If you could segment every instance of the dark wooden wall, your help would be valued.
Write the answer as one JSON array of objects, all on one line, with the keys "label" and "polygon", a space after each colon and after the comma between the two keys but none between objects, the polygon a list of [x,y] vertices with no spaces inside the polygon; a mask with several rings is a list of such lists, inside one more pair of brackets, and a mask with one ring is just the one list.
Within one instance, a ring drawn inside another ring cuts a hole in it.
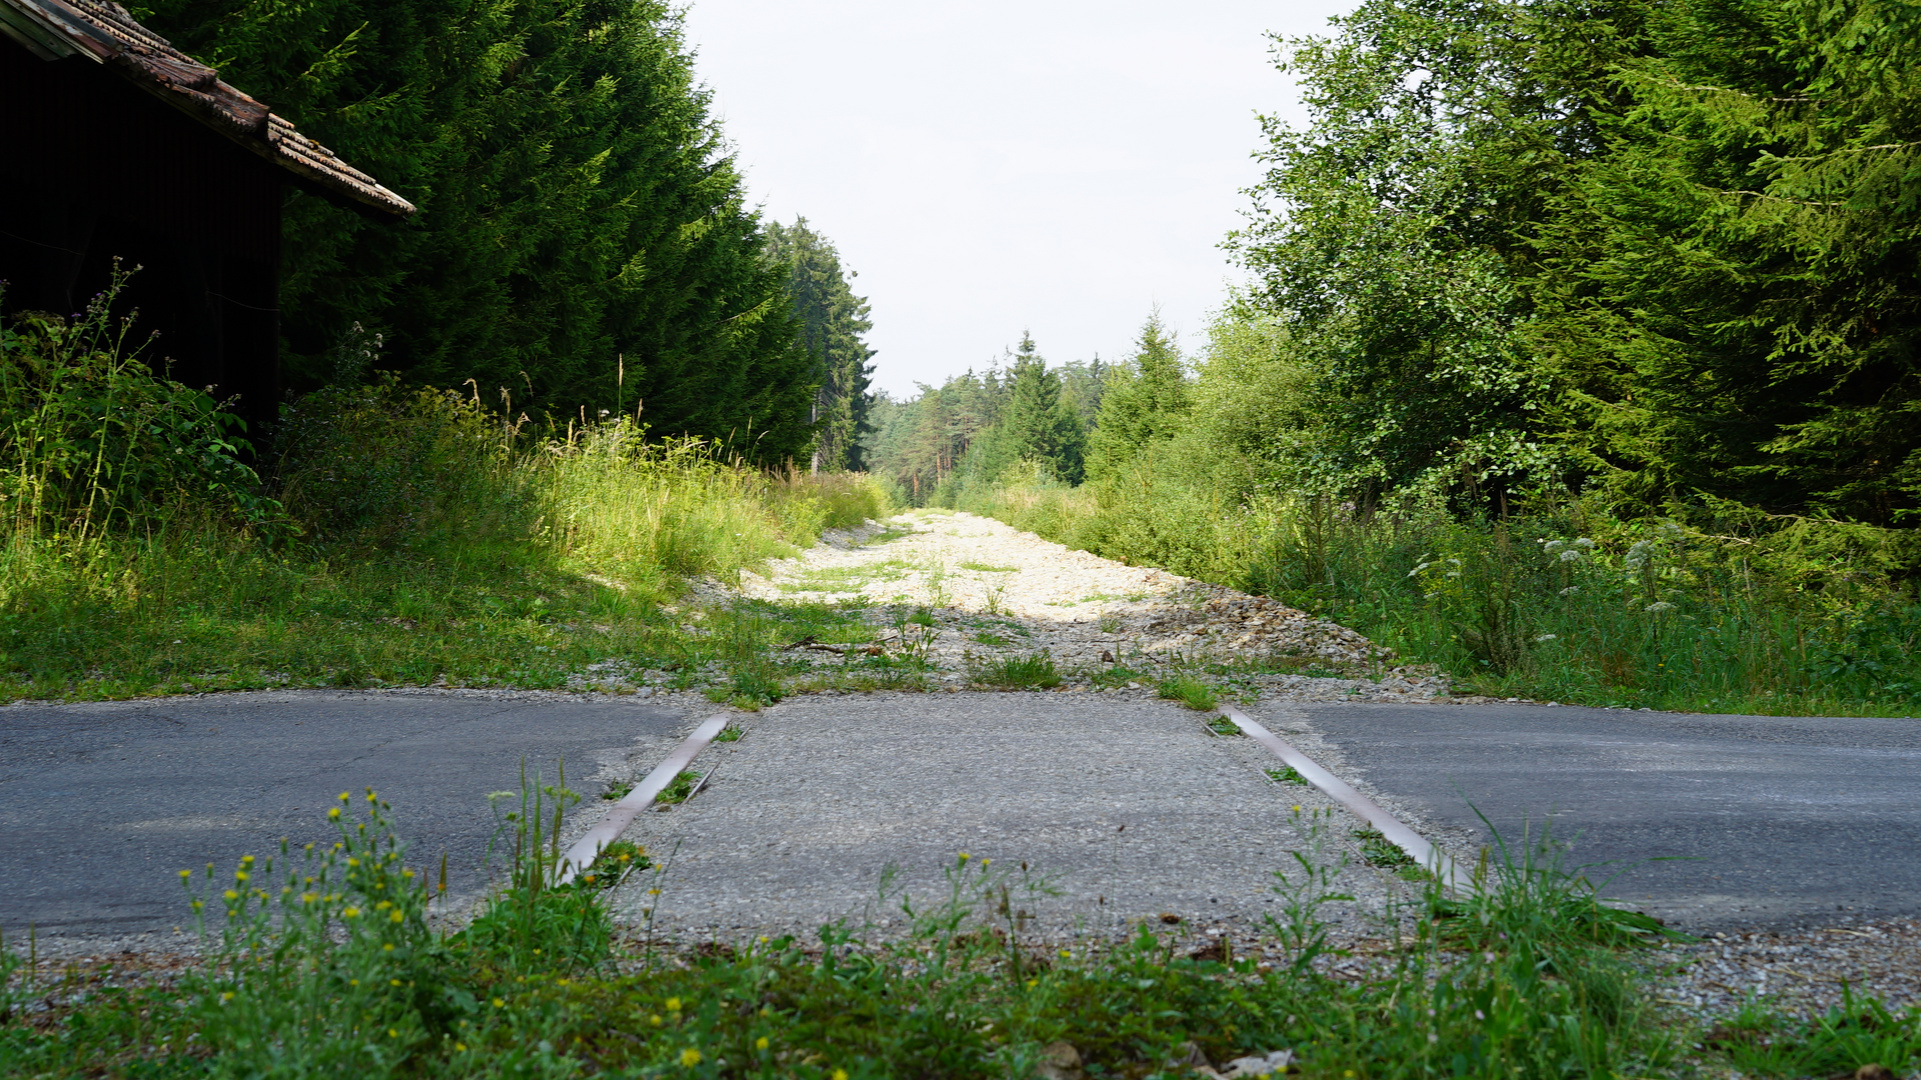
[{"label": "dark wooden wall", "polygon": [[44,62],[0,36],[0,272],[6,313],[35,309],[70,316],[107,286],[116,255],[125,267],[141,267],[116,305],[117,314],[138,308],[137,337],[157,330],[161,336],[142,355],[188,385],[211,387],[218,398],[239,397],[238,410],[257,435],[277,409],[279,333],[277,310],[282,172],[272,165],[84,57]]}]

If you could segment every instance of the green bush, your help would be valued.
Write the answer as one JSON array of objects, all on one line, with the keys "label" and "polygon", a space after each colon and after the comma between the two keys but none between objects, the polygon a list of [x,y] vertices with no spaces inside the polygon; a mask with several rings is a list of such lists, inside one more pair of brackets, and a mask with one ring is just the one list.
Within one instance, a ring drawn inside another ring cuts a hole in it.
[{"label": "green bush", "polygon": [[333,386],[303,397],[283,411],[277,434],[281,495],[288,509],[321,540],[356,547],[424,551],[455,544],[475,545],[492,539],[527,540],[542,508],[530,474],[518,465],[514,431],[471,398],[464,399],[452,392],[406,386],[386,373],[370,386]]},{"label": "green bush", "polygon": [[260,479],[246,462],[245,424],[204,393],[157,374],[139,354],[132,317],[114,318],[110,309],[129,273],[116,273],[113,286],[90,301],[85,312],[73,319],[31,311],[0,325],[0,517],[8,520],[13,543],[51,532],[83,538],[194,517],[213,517],[275,534],[282,517],[280,505],[262,495]]}]

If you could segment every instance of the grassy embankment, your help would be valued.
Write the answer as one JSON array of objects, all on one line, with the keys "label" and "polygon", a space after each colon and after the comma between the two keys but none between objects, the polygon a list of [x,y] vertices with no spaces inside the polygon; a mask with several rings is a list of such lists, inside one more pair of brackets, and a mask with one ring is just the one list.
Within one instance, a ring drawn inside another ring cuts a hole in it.
[{"label": "grassy embankment", "polygon": [[1572,500],[1497,519],[1464,520],[1433,506],[1360,513],[1324,501],[1237,496],[1171,462],[1172,451],[1105,481],[1076,488],[1044,481],[961,492],[960,505],[1073,547],[1271,596],[1356,629],[1413,661],[1437,663],[1471,692],[1582,704],[1767,715],[1913,716],[1921,709],[1921,613],[1866,529],[1853,547],[1838,527],[1698,530],[1667,522],[1622,522]]},{"label": "grassy embankment", "polygon": [[671,887],[639,851],[624,849],[581,887],[554,887],[559,814],[576,796],[535,782],[507,812],[510,881],[457,933],[428,916],[436,903],[432,867],[413,863],[394,838],[388,805],[347,795],[321,841],[223,871],[180,872],[209,943],[206,962],[172,978],[128,987],[107,968],[48,973],[26,967],[19,950],[0,951],[0,1071],[12,1076],[792,1077],[825,1080],[895,1077],[1181,1077],[1199,1054],[1214,1063],[1290,1049],[1300,1076],[1317,1079],[1686,1076],[1736,1069],[1750,1076],[1833,1076],[1876,1062],[1903,1071],[1921,1054],[1921,1011],[1893,1015],[1865,1001],[1810,1023],[1749,1009],[1736,1025],[1713,1029],[1659,1013],[1642,987],[1661,931],[1645,918],[1613,911],[1551,867],[1493,861],[1478,897],[1427,899],[1385,922],[1365,974],[1332,975],[1323,911],[1341,866],[1323,842],[1332,821],[1303,822],[1313,842],[1276,886],[1280,901],[1266,960],[1234,955],[1232,942],[1195,957],[1168,926],[1121,943],[1033,941],[1017,908],[1035,881],[1022,869],[960,855],[949,871],[950,893],[915,908],[906,938],[868,942],[859,927],[825,927],[821,949],[782,937],[671,954],[619,939],[602,903],[611,890]]},{"label": "grassy embankment", "polygon": [[[0,698],[102,698],[262,687],[433,684],[558,689],[596,664],[667,673],[668,682],[751,704],[775,698],[808,660],[768,660],[768,644],[813,632],[828,641],[872,632],[858,618],[809,606],[708,611],[678,605],[686,579],[732,573],[814,542],[822,530],[885,513],[885,495],[859,477],[770,474],[719,459],[699,442],[651,443],[629,419],[532,431],[484,408],[476,397],[385,384],[327,389],[295,404],[283,419],[263,483],[233,428],[203,394],[150,376],[125,348],[124,329],[100,307],[72,327],[45,319],[0,330]],[[851,684],[915,676],[880,669],[836,674]]]}]

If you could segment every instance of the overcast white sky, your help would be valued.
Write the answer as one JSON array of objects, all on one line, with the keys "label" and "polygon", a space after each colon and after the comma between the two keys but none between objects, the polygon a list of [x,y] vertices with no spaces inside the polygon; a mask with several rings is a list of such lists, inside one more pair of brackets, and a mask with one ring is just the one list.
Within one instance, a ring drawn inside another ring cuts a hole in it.
[{"label": "overcast white sky", "polygon": [[1236,274],[1217,245],[1235,225],[1260,168],[1249,156],[1261,143],[1256,111],[1300,116],[1291,86],[1272,66],[1266,32],[1319,33],[1355,0],[1182,0],[952,0],[940,4],[899,0],[693,0],[685,25],[755,198],[779,221],[803,215],[835,244],[873,308],[876,385],[900,397],[969,368],[985,368],[1028,328],[1050,361],[1122,357],[1154,304],[1184,336],[1194,338]]}]

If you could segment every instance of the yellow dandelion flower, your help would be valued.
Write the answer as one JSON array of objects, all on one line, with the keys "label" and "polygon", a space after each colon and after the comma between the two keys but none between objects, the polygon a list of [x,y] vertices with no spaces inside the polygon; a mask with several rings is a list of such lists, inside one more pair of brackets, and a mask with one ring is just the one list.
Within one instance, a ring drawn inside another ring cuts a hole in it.
[{"label": "yellow dandelion flower", "polygon": [[223,897],[230,902],[239,899],[239,893],[231,888],[223,892]]},{"label": "yellow dandelion flower", "polygon": [[383,950],[389,952],[395,951],[396,947],[393,943],[390,942],[383,945]]},{"label": "yellow dandelion flower", "polygon": [[685,1067],[692,1067],[698,1064],[702,1059],[702,1055],[697,1049],[690,1047],[683,1050],[680,1056],[680,1063]]},{"label": "yellow dandelion flower", "polygon": [[342,815],[339,807],[329,809],[327,817],[331,820],[337,820]]},{"label": "yellow dandelion flower", "polygon": [[504,1008],[505,1004],[504,999],[496,997],[492,1001],[493,1006],[497,1008]]},{"label": "yellow dandelion flower", "polygon": [[356,907],[350,906],[342,910],[342,918],[357,918],[360,914],[360,910]]},{"label": "yellow dandelion flower", "polygon": [[832,1080],[848,1080],[848,1074],[845,1069],[841,1069],[837,1068],[832,1075]]},{"label": "yellow dandelion flower", "polygon": [[971,857],[968,852],[963,851],[958,854],[958,858],[959,862],[964,863],[968,861]]},{"label": "yellow dandelion flower", "polygon": [[1027,988],[1031,989],[1038,986],[1038,979],[1029,979],[1025,984]]},{"label": "yellow dandelion flower", "polygon": [[389,917],[391,922],[397,924],[402,923],[406,917],[401,910],[396,909],[390,913]]},{"label": "yellow dandelion flower", "polygon": [[661,1016],[656,1014],[654,1015],[650,1015],[649,1022],[651,1026],[658,1027],[662,1025],[663,1021]]},{"label": "yellow dandelion flower", "polygon": [[758,1050],[764,1051],[769,1049],[770,1043],[769,1039],[765,1036],[761,1036],[756,1041],[755,1045]]},{"label": "yellow dandelion flower", "polygon": [[224,1003],[232,1000],[235,995],[233,992],[222,992],[220,1000]]},{"label": "yellow dandelion flower", "polygon": [[190,879],[193,871],[184,869],[179,872],[179,876],[184,880]]},{"label": "yellow dandelion flower", "polygon": [[682,1004],[678,997],[671,997],[665,1002],[665,1006],[669,1012],[677,1012],[681,1010]]},{"label": "yellow dandelion flower", "polygon": [[343,792],[338,797],[339,801],[345,803],[349,801],[351,796],[349,792]]},{"label": "yellow dandelion flower", "polygon": [[402,984],[401,980],[393,977],[390,981],[390,985],[397,987],[401,986]]},{"label": "yellow dandelion flower", "polygon": [[467,1048],[464,1043],[456,1042],[454,1045],[457,1052],[465,1052]]},{"label": "yellow dandelion flower", "polygon": [[400,1036],[396,1028],[389,1028],[388,1031],[390,1038],[397,1038]]}]

